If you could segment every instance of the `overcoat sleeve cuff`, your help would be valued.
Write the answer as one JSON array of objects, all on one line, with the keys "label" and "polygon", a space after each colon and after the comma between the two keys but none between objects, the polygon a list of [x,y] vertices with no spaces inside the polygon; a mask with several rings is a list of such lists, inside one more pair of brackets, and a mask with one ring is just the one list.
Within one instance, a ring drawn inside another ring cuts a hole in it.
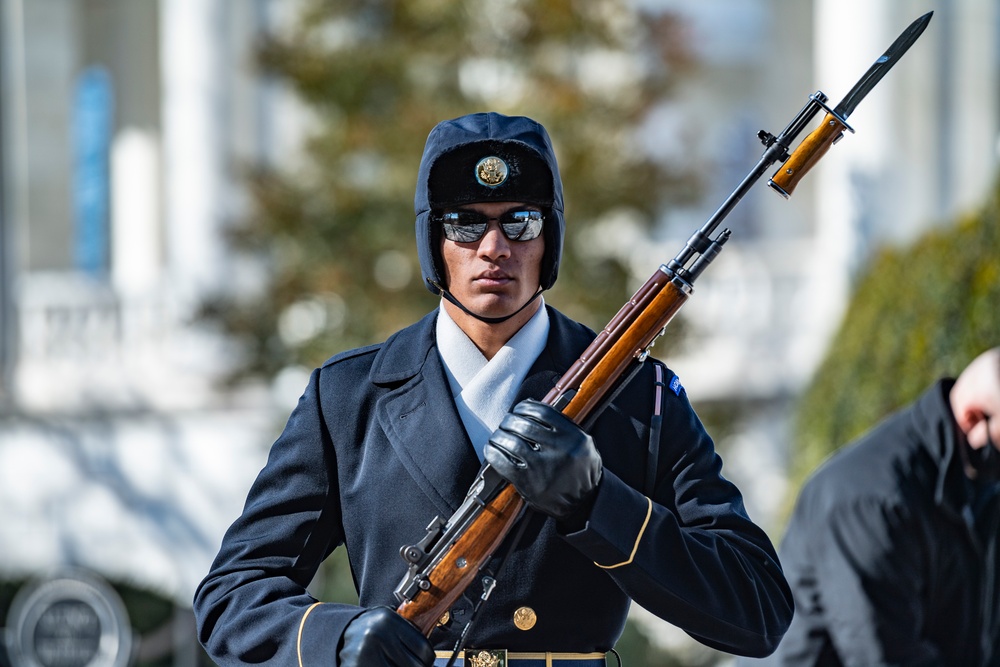
[{"label": "overcoat sleeve cuff", "polygon": [[606,469],[589,519],[583,529],[562,536],[600,567],[607,569],[628,566],[632,561],[642,541],[652,516],[652,501],[626,484]]},{"label": "overcoat sleeve cuff", "polygon": [[359,607],[346,611],[342,605],[334,605],[317,602],[304,610],[298,626],[296,641],[297,667],[310,667],[336,665],[336,656],[339,642],[347,625],[365,610]]}]

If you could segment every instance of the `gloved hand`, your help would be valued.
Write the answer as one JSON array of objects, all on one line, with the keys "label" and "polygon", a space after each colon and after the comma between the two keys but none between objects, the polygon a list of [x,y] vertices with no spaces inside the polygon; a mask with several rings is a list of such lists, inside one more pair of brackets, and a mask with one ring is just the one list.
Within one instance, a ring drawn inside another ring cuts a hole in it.
[{"label": "gloved hand", "polygon": [[434,664],[435,653],[431,644],[414,625],[388,607],[378,607],[365,611],[348,624],[344,632],[338,654],[339,664],[345,667],[429,667]]},{"label": "gloved hand", "polygon": [[576,517],[583,508],[588,511],[602,476],[602,461],[591,437],[571,420],[553,407],[540,402],[529,399],[519,403],[505,416],[485,447],[485,458],[500,475],[513,484],[530,507],[561,520]]}]

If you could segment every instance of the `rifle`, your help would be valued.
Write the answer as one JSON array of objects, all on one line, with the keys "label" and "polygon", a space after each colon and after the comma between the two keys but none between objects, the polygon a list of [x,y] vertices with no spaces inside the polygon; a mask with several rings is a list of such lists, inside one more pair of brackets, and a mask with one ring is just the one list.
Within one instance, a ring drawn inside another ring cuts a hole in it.
[{"label": "rifle", "polygon": [[[625,304],[542,400],[581,425],[595,417],[645,361],[653,344],[693,292],[693,283],[717,256],[732,233],[727,227],[713,237],[718,227],[762,175],[777,161],[783,163],[769,181],[769,186],[787,199],[806,172],[842,137],[844,129],[854,132],[846,122],[847,116],[922,33],[931,17],[932,11],[911,23],[834,110],[827,107],[827,96],[820,91],[810,95],[807,103],[778,136],[762,130],[757,135],[766,149],[756,165],[705,224],[689,238],[682,250],[665,265],[661,265]],[[471,583],[482,574],[484,590],[479,605],[488,597],[496,582],[484,568],[520,518],[526,503],[510,485],[485,463],[458,510],[447,520],[435,516],[420,542],[400,548],[409,569],[395,591],[399,605],[396,611],[428,636]],[[789,154],[789,146],[821,109],[827,112],[823,122]]]}]

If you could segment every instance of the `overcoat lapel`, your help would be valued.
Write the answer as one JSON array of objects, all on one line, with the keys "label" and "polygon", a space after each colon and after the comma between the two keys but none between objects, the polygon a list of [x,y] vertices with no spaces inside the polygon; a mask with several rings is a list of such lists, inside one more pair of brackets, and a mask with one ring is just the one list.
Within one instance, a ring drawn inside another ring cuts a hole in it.
[{"label": "overcoat lapel", "polygon": [[372,379],[377,383],[406,381],[380,398],[375,407],[379,423],[394,450],[416,483],[444,516],[453,513],[462,502],[478,471],[480,464],[456,409],[434,341],[435,312],[411,327],[405,329],[388,340],[377,357],[372,369]]},{"label": "overcoat lapel", "polygon": [[[377,384],[390,384],[396,387],[380,398],[375,406],[378,421],[396,453],[417,484],[434,503],[442,514],[451,515],[461,504],[479,469],[480,464],[455,406],[434,339],[436,315],[434,311],[412,326],[402,330],[386,341],[376,358],[371,371],[371,380]],[[549,308],[550,328],[548,343],[519,389],[516,402],[526,398],[542,398],[569,367],[593,337],[593,333]]]}]

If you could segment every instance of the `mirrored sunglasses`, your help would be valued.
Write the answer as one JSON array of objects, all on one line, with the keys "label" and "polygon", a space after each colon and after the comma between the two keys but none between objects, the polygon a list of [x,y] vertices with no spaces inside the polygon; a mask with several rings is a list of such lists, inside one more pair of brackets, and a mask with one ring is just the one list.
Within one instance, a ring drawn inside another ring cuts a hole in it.
[{"label": "mirrored sunglasses", "polygon": [[476,211],[458,211],[439,214],[432,219],[441,223],[445,238],[451,241],[461,243],[471,243],[479,241],[485,234],[491,220],[497,220],[505,237],[511,241],[531,241],[540,235],[545,217],[543,211],[533,210],[510,210],[497,217],[490,217]]}]

